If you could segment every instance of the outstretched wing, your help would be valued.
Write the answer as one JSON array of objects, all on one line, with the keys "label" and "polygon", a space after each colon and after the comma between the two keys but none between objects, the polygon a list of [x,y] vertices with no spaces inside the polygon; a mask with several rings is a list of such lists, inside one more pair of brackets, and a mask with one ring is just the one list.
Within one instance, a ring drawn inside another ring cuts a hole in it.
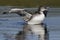
[{"label": "outstretched wing", "polygon": [[14,8],[15,9],[11,9],[9,12],[9,13],[14,12],[23,11],[25,9]]},{"label": "outstretched wing", "polygon": [[12,9],[8,12],[11,13],[15,13],[21,16],[22,16],[22,18],[26,21],[28,21],[32,16],[32,14],[31,14],[26,11],[24,10],[26,9],[20,9],[14,8],[16,9]]}]

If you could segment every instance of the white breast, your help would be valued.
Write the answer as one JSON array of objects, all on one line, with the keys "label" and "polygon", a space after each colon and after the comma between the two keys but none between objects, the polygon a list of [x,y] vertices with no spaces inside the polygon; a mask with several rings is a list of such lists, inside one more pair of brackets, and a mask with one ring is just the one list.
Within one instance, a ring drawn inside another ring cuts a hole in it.
[{"label": "white breast", "polygon": [[41,21],[43,21],[45,17],[44,14],[40,14],[35,16],[27,23],[30,24],[39,24],[43,22]]}]

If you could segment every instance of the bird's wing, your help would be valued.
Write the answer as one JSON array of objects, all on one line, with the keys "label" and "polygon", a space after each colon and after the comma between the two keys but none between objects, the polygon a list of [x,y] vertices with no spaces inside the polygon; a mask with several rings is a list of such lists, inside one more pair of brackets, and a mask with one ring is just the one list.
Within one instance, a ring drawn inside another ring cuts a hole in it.
[{"label": "bird's wing", "polygon": [[15,13],[21,16],[22,16],[22,18],[26,21],[28,21],[32,16],[33,15],[29,13],[24,9],[18,9],[14,8],[16,9],[12,9],[8,12],[11,13]]},{"label": "bird's wing", "polygon": [[25,17],[24,15],[24,20],[27,21],[32,17],[32,14],[28,13],[29,12],[24,11]]},{"label": "bird's wing", "polygon": [[15,8],[10,10],[9,9],[9,13],[14,12],[23,11],[25,9],[21,9]]}]

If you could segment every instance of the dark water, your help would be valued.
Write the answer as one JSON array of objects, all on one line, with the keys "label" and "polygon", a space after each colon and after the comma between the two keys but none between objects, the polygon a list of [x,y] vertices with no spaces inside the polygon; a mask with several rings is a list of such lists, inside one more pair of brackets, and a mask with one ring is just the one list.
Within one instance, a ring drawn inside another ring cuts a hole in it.
[{"label": "dark water", "polygon": [[[20,31],[24,30],[23,29],[24,20],[18,15],[16,14],[5,14],[3,15],[1,11],[3,9],[4,11],[9,9],[10,8],[4,9],[4,8],[0,8],[1,9],[0,12],[1,13],[0,16],[0,40],[6,40],[4,39],[14,40],[14,39],[9,37],[8,39],[7,36],[9,35],[14,37],[15,35],[16,34]],[[60,40],[60,8],[50,8],[48,14],[48,15],[44,21],[45,24],[47,24],[47,27],[49,31],[49,40]],[[25,7],[25,9],[26,9],[26,8]],[[30,10],[31,10],[31,9],[30,8]],[[35,39],[34,38],[34,40],[35,40]]]}]

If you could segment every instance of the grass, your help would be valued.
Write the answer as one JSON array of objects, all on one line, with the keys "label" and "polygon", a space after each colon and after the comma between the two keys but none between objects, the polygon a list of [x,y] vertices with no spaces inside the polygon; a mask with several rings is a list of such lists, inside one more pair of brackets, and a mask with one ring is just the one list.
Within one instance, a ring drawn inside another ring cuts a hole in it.
[{"label": "grass", "polygon": [[35,7],[43,5],[46,5],[52,7],[60,7],[60,0],[0,0],[0,6],[15,6],[28,7]]}]

